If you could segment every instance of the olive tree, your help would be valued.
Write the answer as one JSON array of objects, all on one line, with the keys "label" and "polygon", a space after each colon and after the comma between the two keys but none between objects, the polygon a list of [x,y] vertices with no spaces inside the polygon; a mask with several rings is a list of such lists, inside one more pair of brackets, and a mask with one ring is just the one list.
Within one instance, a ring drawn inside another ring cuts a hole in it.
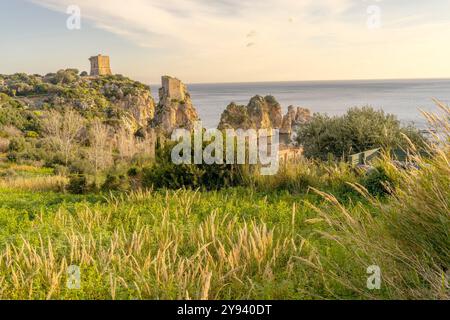
[{"label": "olive tree", "polygon": [[362,108],[350,108],[345,115],[332,117],[322,114],[315,114],[309,122],[301,126],[297,133],[297,142],[303,146],[305,156],[311,158],[327,159],[331,155],[336,158],[346,159],[348,155],[376,148],[392,149],[399,148],[407,148],[409,144],[405,136],[406,136],[415,144],[419,147],[423,145],[424,139],[417,129],[410,126],[404,128],[394,115],[387,114],[383,111],[374,109],[370,107],[364,107]]}]

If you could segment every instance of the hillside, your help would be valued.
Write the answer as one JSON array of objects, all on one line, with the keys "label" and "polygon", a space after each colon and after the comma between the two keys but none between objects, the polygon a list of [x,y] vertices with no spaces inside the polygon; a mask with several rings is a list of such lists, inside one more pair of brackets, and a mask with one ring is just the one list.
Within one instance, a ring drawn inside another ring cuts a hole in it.
[{"label": "hillside", "polygon": [[126,115],[131,116],[138,125],[143,126],[147,125],[148,121],[153,118],[155,111],[155,103],[149,87],[143,84],[120,75],[98,77],[80,76],[76,69],[68,69],[45,75],[46,76],[21,74],[8,75],[0,75],[0,94],[3,94],[1,102],[2,109],[9,106],[34,111],[47,110],[51,108],[60,109],[71,107],[78,111],[87,118],[99,117],[108,121],[113,122]]}]

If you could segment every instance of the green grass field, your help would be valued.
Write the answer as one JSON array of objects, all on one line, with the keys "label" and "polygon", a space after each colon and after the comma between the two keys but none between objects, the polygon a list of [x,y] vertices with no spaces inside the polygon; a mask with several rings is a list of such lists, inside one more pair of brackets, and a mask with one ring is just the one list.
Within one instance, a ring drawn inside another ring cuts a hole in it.
[{"label": "green grass field", "polygon": [[[399,240],[406,242],[399,245],[391,229],[398,225],[387,225],[385,214],[392,214],[400,208],[398,202],[389,200],[380,202],[360,198],[348,201],[343,208],[330,196],[317,194],[312,190],[306,194],[292,194],[286,191],[268,193],[257,192],[248,187],[206,192],[185,190],[171,191],[142,191],[129,194],[103,195],[74,195],[51,192],[24,191],[5,189],[0,190],[0,298],[7,299],[290,299],[343,298],[361,299],[372,298],[448,298],[448,291],[437,283],[436,277],[442,277],[435,262],[436,252],[427,257],[417,253],[407,237]],[[437,244],[439,249],[448,250],[448,230],[448,211],[435,211],[430,224],[442,219],[443,226],[436,226],[439,234],[420,245],[425,249]],[[384,281],[380,290],[368,290],[366,268],[373,264],[381,266]],[[80,266],[81,288],[69,289],[66,284],[68,278],[67,269],[71,265]],[[412,268],[401,256],[408,255],[415,264]],[[424,267],[430,272],[429,279],[420,273]],[[442,261],[448,262],[448,255],[440,254]],[[436,239],[444,242],[432,244],[428,242]],[[444,202],[448,210],[450,196]],[[449,175],[440,182],[449,182]],[[445,195],[450,195],[447,187]]]}]

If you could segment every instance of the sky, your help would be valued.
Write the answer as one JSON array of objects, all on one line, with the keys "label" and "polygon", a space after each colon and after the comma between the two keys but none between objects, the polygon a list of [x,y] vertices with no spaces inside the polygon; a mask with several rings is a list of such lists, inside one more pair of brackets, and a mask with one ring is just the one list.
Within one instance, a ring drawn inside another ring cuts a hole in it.
[{"label": "sky", "polygon": [[[432,78],[450,78],[450,0],[138,0],[0,0],[0,75],[20,72],[44,74],[68,67],[89,71],[89,57],[100,53],[111,57],[111,65],[114,73],[121,74],[146,83],[159,83],[161,75],[173,75],[188,83],[330,80]],[[67,13],[68,7],[74,5],[80,9],[80,28],[67,28],[67,21],[75,22],[73,12]]]}]

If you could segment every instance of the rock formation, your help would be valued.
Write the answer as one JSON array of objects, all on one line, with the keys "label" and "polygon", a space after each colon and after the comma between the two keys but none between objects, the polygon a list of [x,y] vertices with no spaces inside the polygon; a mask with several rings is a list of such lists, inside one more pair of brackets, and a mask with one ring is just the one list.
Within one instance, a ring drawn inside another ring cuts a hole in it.
[{"label": "rock formation", "polygon": [[149,125],[155,114],[155,104],[150,92],[149,91],[145,91],[135,95],[129,94],[117,101],[117,105],[122,109],[128,111],[133,117],[137,124],[141,127],[145,127]]},{"label": "rock formation", "polygon": [[263,129],[280,128],[282,123],[282,116],[281,107],[274,97],[270,96],[263,97],[259,96],[256,96],[252,98],[247,106],[239,105],[231,103],[222,114],[218,128],[222,130],[230,128],[237,129],[247,129],[251,128],[258,129]]},{"label": "rock formation", "polygon": [[192,103],[190,95],[185,85],[178,79],[167,76],[162,76],[162,88],[159,89],[159,95],[160,101],[156,107],[155,116],[151,124],[153,128],[158,128],[163,132],[170,135],[174,129],[181,128],[192,130],[194,126],[194,122],[198,120],[198,115],[195,108]]},{"label": "rock formation", "polygon": [[291,106],[288,107],[288,113],[283,117],[282,124],[280,131],[281,134],[287,134],[291,135],[298,127],[307,122],[311,120],[311,113],[309,109],[298,107]]},{"label": "rock formation", "polygon": [[256,96],[252,98],[247,106],[239,105],[231,103],[222,114],[218,128],[222,130],[230,128],[237,129],[247,129],[251,128],[258,129],[280,129],[281,134],[291,135],[298,127],[310,120],[311,116],[310,111],[304,108],[289,106],[287,114],[283,117],[280,104],[271,96],[262,97]]}]

